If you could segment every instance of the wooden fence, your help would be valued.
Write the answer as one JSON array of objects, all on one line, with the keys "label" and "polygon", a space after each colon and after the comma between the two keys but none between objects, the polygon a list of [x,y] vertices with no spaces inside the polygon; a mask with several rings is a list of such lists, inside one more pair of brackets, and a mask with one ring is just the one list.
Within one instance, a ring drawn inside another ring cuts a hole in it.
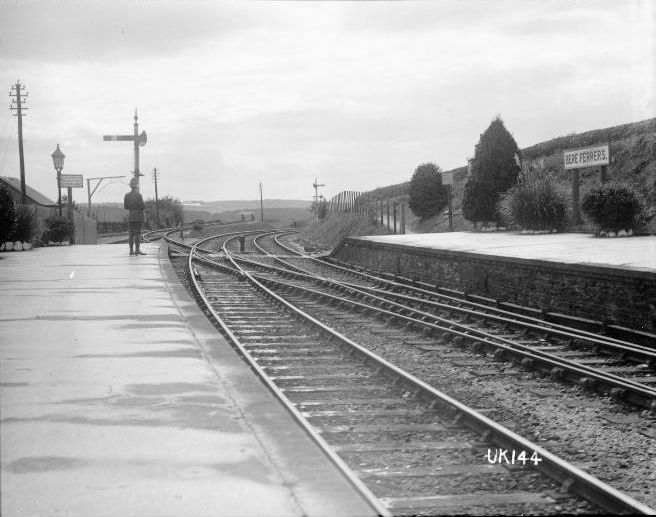
[{"label": "wooden fence", "polygon": [[405,234],[406,228],[406,203],[388,200],[376,200],[364,195],[364,192],[356,191],[342,191],[328,201],[326,207],[328,212],[332,213],[339,212],[356,214],[366,217],[373,222],[385,226],[391,230],[396,234]]},{"label": "wooden fence", "polygon": [[118,233],[123,233],[128,232],[128,222],[98,221],[97,224],[97,234]]}]

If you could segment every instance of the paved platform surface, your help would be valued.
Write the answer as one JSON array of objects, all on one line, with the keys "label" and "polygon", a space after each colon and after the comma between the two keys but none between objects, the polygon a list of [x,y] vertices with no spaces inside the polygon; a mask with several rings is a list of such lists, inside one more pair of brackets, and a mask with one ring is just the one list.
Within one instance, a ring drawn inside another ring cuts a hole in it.
[{"label": "paved platform surface", "polygon": [[367,515],[371,511],[209,323],[180,284],[158,244],[143,245],[148,256],[128,257],[126,245],[73,246],[0,254],[0,449],[1,455],[0,512],[3,517],[50,516],[214,516],[330,516]]},{"label": "paved platform surface", "polygon": [[656,272],[656,236],[615,237],[599,238],[589,234],[572,233],[560,234],[526,234],[511,232],[447,232],[443,233],[369,236],[356,238],[364,240],[416,247],[448,250],[498,256],[502,256],[577,264],[601,266],[642,271]]}]

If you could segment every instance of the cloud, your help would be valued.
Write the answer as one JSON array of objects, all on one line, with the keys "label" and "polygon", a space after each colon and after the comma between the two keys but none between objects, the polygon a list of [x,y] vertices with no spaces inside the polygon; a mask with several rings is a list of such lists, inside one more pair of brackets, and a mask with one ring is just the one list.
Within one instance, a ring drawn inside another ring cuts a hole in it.
[{"label": "cloud", "polygon": [[201,45],[204,39],[215,38],[229,39],[234,33],[256,29],[267,23],[254,8],[247,8],[226,2],[217,3],[208,1],[118,1],[73,1],[51,2],[23,1],[19,2],[4,2],[0,4],[2,44],[6,52],[18,60],[29,60],[67,62],[87,61],[91,62],[168,55],[195,45]]},{"label": "cloud", "polygon": [[[310,197],[314,177],[327,184],[327,196],[346,189],[366,189],[407,180],[418,163],[433,161],[447,169],[464,165],[481,133],[499,113],[521,146],[557,135],[652,117],[655,108],[654,2],[635,0],[626,3],[512,0],[416,2],[88,2],[65,0],[58,2],[0,2],[0,84],[10,85],[19,75],[28,87],[30,112],[24,124],[28,178],[52,197],[53,175],[50,154],[58,141],[67,155],[67,171],[93,176],[128,173],[133,166],[131,144],[102,142],[102,134],[131,134],[134,108],[138,106],[140,127],[150,138],[141,155],[141,172],[160,169],[162,192],[184,199],[255,197],[259,180],[270,197]],[[1,175],[16,175],[15,136],[8,111],[0,113],[0,128],[7,126],[9,154]],[[112,200],[118,186],[107,187],[98,200]]]}]

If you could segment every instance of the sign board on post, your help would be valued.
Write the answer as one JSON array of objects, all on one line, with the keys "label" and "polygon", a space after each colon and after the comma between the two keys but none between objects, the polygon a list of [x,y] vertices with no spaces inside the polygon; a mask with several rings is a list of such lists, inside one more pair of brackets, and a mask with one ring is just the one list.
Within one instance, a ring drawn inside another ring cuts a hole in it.
[{"label": "sign board on post", "polygon": [[83,175],[79,174],[60,174],[60,186],[66,188],[83,188]]},{"label": "sign board on post", "polygon": [[590,167],[604,166],[609,164],[610,153],[609,152],[609,144],[570,150],[564,150],[564,167],[566,170],[571,169],[576,169]]},{"label": "sign board on post", "polygon": [[446,171],[441,173],[442,184],[445,185],[453,185],[454,181],[454,175],[453,171]]}]

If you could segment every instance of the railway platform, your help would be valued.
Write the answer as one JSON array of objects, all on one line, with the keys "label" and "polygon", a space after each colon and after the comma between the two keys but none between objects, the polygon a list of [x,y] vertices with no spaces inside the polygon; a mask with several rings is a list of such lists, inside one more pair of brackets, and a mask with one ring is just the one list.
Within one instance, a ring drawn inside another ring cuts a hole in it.
[{"label": "railway platform", "polygon": [[5,517],[37,515],[42,516],[212,516],[217,517],[370,515],[369,507],[283,409],[204,316],[179,282],[159,244],[144,244],[145,256],[128,256],[126,245],[99,245],[46,248],[0,255],[0,386],[1,514]]},{"label": "railway platform", "polygon": [[431,249],[509,258],[603,267],[656,273],[656,236],[615,237],[597,238],[590,234],[574,233],[540,234],[524,234],[517,232],[446,232],[442,233],[368,236],[357,238],[367,241],[402,246]]},{"label": "railway platform", "polygon": [[335,259],[399,277],[465,293],[541,314],[560,322],[578,320],[589,328],[601,329],[605,326],[626,327],[652,333],[656,332],[656,245],[656,236],[642,236],[599,238],[589,234],[524,234],[517,232],[454,232],[446,233],[366,236],[346,238],[330,255]]}]

